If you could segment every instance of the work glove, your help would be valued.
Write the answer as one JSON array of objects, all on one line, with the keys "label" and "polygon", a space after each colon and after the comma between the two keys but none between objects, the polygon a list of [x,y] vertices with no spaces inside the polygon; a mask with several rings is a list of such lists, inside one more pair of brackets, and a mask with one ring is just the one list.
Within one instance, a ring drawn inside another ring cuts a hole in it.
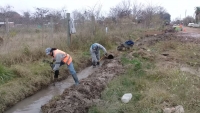
[{"label": "work glove", "polygon": [[55,63],[54,65],[52,61],[50,64],[51,69],[52,68],[53,69],[55,65]]},{"label": "work glove", "polygon": [[59,70],[56,70],[54,74],[54,78],[58,78],[59,72]]},{"label": "work glove", "polygon": [[57,60],[53,59],[52,62],[55,62]]},{"label": "work glove", "polygon": [[104,56],[107,56],[109,54],[105,53]]}]

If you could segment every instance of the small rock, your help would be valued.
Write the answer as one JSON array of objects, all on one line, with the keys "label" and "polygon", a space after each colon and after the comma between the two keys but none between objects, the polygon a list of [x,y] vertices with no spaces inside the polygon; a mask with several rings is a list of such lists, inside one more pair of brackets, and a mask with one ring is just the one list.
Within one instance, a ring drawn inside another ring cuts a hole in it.
[{"label": "small rock", "polygon": [[78,106],[78,103],[76,101],[75,105]]},{"label": "small rock", "polygon": [[183,106],[179,105],[177,106],[174,108],[175,107],[169,108],[165,108],[163,109],[163,113],[184,113],[184,111]]},{"label": "small rock", "polygon": [[179,105],[175,107],[175,113],[184,113],[184,109],[182,105]]},{"label": "small rock", "polygon": [[132,98],[132,94],[131,93],[127,93],[125,94],[121,97],[121,101],[124,103],[128,103],[131,99]]},{"label": "small rock", "polygon": [[170,108],[164,108],[163,111],[163,113],[172,113],[172,109]]},{"label": "small rock", "polygon": [[99,103],[100,101],[100,99],[93,99],[92,101],[95,103]]}]

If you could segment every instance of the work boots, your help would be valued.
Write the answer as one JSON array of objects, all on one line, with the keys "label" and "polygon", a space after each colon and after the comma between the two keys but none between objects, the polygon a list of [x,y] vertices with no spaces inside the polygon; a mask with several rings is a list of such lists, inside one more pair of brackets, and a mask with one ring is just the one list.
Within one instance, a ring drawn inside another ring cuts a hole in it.
[{"label": "work boots", "polygon": [[100,64],[99,60],[98,62],[94,62],[92,63],[93,67],[94,69],[95,67],[100,65]]},{"label": "work boots", "polygon": [[53,82],[53,86],[55,86],[55,84],[58,80],[58,78],[54,78]]},{"label": "work boots", "polygon": [[75,82],[75,85],[78,85],[79,83],[79,82],[78,78],[76,74],[73,74],[72,76]]},{"label": "work boots", "polygon": [[96,67],[96,63],[94,62],[92,64],[94,69]]}]

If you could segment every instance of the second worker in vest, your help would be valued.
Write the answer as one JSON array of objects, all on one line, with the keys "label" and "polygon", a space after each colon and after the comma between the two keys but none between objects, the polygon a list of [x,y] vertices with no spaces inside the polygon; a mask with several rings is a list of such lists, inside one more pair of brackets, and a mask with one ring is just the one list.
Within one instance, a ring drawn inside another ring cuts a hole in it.
[{"label": "second worker in vest", "polygon": [[52,48],[48,47],[50,48],[46,48],[45,52],[47,53],[45,54],[53,57],[53,61],[55,61],[55,65],[51,68],[53,69],[55,73],[54,74],[54,79],[57,80],[59,73],[59,67],[65,64],[66,64],[68,68],[70,73],[72,76],[74,80],[76,85],[80,84],[79,83],[77,75],[73,65],[72,58],[71,56],[63,51],[60,50],[56,48]]},{"label": "second worker in vest", "polygon": [[100,44],[99,43],[95,43],[91,45],[90,50],[91,55],[92,59],[92,63],[93,67],[96,67],[96,65],[100,65],[100,50],[101,48],[104,52],[104,55],[107,56],[107,52],[105,48],[106,47],[104,47]]}]

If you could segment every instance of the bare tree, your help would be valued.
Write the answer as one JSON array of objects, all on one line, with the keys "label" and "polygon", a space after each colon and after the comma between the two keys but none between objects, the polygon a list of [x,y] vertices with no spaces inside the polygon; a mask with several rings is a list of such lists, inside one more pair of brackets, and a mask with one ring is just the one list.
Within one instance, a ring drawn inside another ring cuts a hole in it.
[{"label": "bare tree", "polygon": [[0,19],[1,21],[5,21],[5,18],[9,18],[10,17],[10,13],[8,12],[11,12],[13,7],[9,5],[8,5],[4,7],[1,7],[0,5]]},{"label": "bare tree", "polygon": [[188,16],[183,19],[183,23],[184,25],[188,25],[190,23],[194,23],[195,21],[195,20],[192,16]]},{"label": "bare tree", "polygon": [[195,18],[197,24],[198,22],[198,21],[200,18],[200,7],[195,7]]},{"label": "bare tree", "polygon": [[131,14],[131,5],[130,0],[126,1],[125,0],[123,1],[116,6],[110,9],[110,14],[108,14],[112,17],[118,18],[129,17]]},{"label": "bare tree", "polygon": [[138,17],[142,20],[140,21],[143,21],[146,26],[151,27],[149,26],[156,23],[157,20],[157,24],[159,23],[160,25],[164,25],[164,24],[166,20],[169,21],[170,21],[170,14],[168,14],[164,8],[160,6],[153,6],[152,4],[148,4],[146,7],[146,8],[143,9],[140,17]]},{"label": "bare tree", "polygon": [[[16,23],[20,23],[21,21],[21,15],[18,13],[12,10],[13,7],[9,5],[8,5],[4,7],[0,7],[0,20],[1,22],[5,22],[8,21],[9,22],[10,21]],[[11,23],[7,24],[7,28],[10,28],[8,27],[12,24],[9,24]],[[7,21],[6,19],[7,17]],[[13,23],[12,25],[14,25]]]},{"label": "bare tree", "polygon": [[35,8],[36,12],[35,10],[35,14],[34,12],[33,15],[35,19],[36,22],[42,26],[43,26],[44,22],[49,21],[45,19],[47,18],[45,18],[49,11],[49,9],[45,8]]},{"label": "bare tree", "polygon": [[23,24],[27,25],[27,28],[30,24],[31,19],[30,21],[31,18],[31,14],[30,11],[26,11],[24,12],[23,13],[23,18],[22,16],[23,20]]},{"label": "bare tree", "polygon": [[138,17],[141,17],[144,5],[141,3],[137,3],[139,2],[135,1],[132,6],[132,12],[133,18],[138,19]]},{"label": "bare tree", "polygon": [[75,22],[76,23],[84,23],[85,19],[84,13],[80,12],[82,11],[75,10],[72,12]]},{"label": "bare tree", "polygon": [[94,19],[99,19],[102,6],[101,4],[96,3],[93,7],[89,7],[89,9],[85,12],[87,15],[88,16],[91,18],[92,17],[96,18]]},{"label": "bare tree", "polygon": [[45,15],[47,16],[45,16],[47,20],[50,20],[51,16],[52,17],[54,22],[57,23],[62,19],[62,10],[49,10],[48,14]]},{"label": "bare tree", "polygon": [[[51,24],[54,26],[53,28],[55,31],[56,32],[60,31],[62,27],[62,25],[64,25],[63,27],[66,26],[64,18],[66,18],[62,16],[66,16],[65,15],[61,13],[65,13],[65,10],[64,9],[58,10],[52,9],[51,11],[50,9],[48,13],[45,17],[46,21],[48,21],[48,22],[52,19],[51,23],[52,22]],[[63,21],[64,24],[63,24],[62,23],[62,19]]]}]

